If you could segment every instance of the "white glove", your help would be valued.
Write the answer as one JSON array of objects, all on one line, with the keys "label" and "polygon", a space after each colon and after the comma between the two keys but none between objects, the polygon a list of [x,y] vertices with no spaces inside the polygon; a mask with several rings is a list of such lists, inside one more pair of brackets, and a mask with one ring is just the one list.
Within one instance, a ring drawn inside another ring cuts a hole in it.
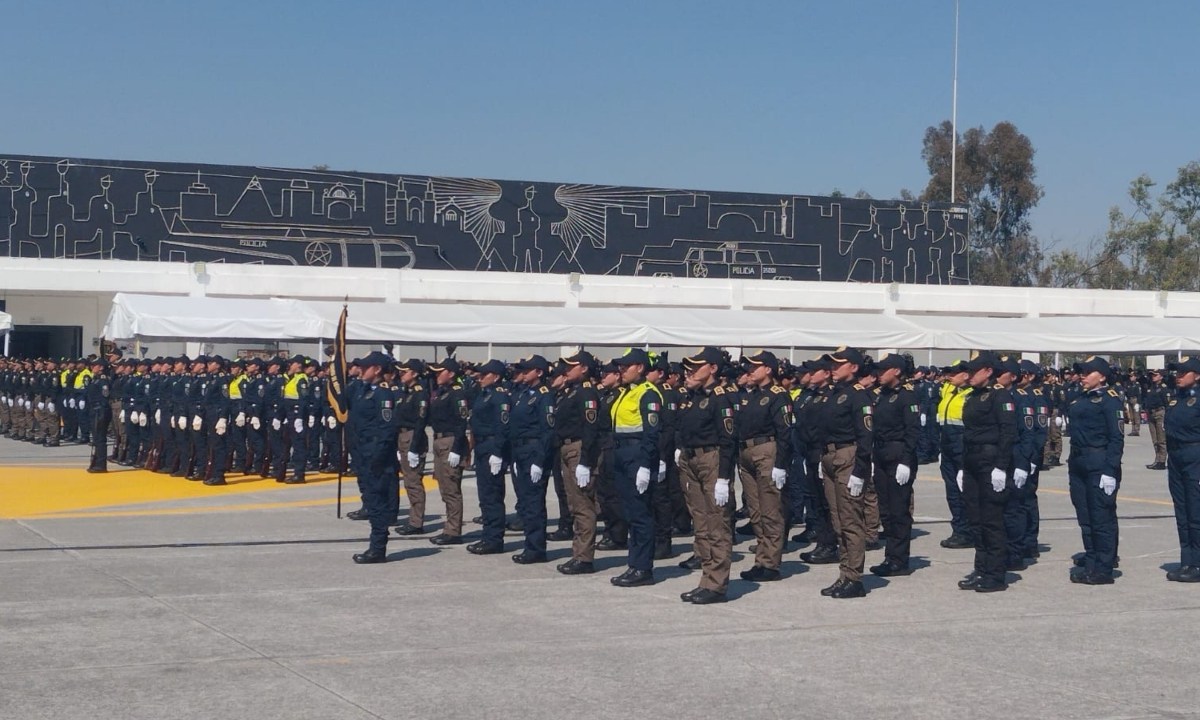
[{"label": "white glove", "polygon": [[138,413],[139,417],[138,422],[139,427],[145,427],[148,425],[148,421],[147,414],[143,412],[144,413]]},{"label": "white glove", "polygon": [[[123,408],[118,415],[118,421],[123,424],[126,420],[126,412]],[[42,409],[42,405],[43,404],[39,403],[39,409]]]},{"label": "white glove", "polygon": [[413,452],[409,451],[406,455],[407,462],[411,468],[416,468],[420,463],[420,456]]},{"label": "white glove", "polygon": [[1107,495],[1111,496],[1115,491],[1117,487],[1117,482],[1115,477],[1108,475],[1101,475],[1099,486],[1104,492]]},{"label": "white glove", "polygon": [[538,484],[542,478],[543,473],[543,469],[539,466],[535,464],[531,464],[530,469],[530,479],[533,484]]},{"label": "white glove", "polygon": [[261,429],[261,421],[259,417],[255,416],[250,418],[250,422],[251,426],[256,430]]},{"label": "white glove", "polygon": [[1064,418],[1061,416],[1055,416],[1054,421],[1055,425],[1060,429],[1064,427]]},{"label": "white glove", "polygon": [[590,470],[588,467],[581,465],[577,465],[575,471],[577,487],[586,488],[590,483]]},{"label": "white glove", "polygon": [[1006,474],[1002,469],[994,468],[991,472],[991,484],[995,492],[999,492],[1003,491],[1006,483]]},{"label": "white glove", "polygon": [[964,485],[963,472],[962,470],[959,470],[956,475],[956,483],[958,488],[960,492],[963,492]]},{"label": "white glove", "polygon": [[909,466],[905,464],[898,464],[895,478],[897,483],[902,486],[906,485],[910,482],[912,474]]},{"label": "white glove", "polygon": [[643,467],[639,467],[636,473],[635,484],[638,493],[641,494],[645,493],[649,486],[650,480],[650,472],[649,468]]},{"label": "white glove", "polygon": [[168,419],[168,421],[169,427],[173,430],[177,429],[176,428],[175,418],[173,416]]},{"label": "white glove", "polygon": [[[44,401],[39,401],[37,404],[37,408],[40,412],[45,410],[45,405]],[[124,422],[123,416],[125,411],[121,411],[122,417],[121,421]]]},{"label": "white glove", "polygon": [[282,421],[278,418],[273,418],[272,421],[272,428],[276,431],[280,431],[282,427]]},{"label": "white glove", "polygon": [[331,430],[336,429],[337,425],[337,417],[331,415],[326,418],[326,426]]},{"label": "white glove", "polygon": [[801,461],[801,471],[804,477],[807,477],[808,475],[807,461],[803,459]]},{"label": "white glove", "polygon": [[53,413],[54,413],[56,409],[54,404],[54,402],[47,403],[47,408],[48,412]]},{"label": "white glove", "polygon": [[293,427],[296,434],[303,433],[304,427],[304,421],[300,418],[296,418],[293,423]]},{"label": "white glove", "polygon": [[920,426],[925,427],[927,423],[927,416],[925,413],[921,413],[920,416]]},{"label": "white glove", "polygon": [[154,416],[155,424],[161,424],[161,409],[156,409]]},{"label": "white glove", "polygon": [[235,418],[234,422],[237,427],[244,427],[246,421],[246,417],[244,412],[239,412]]},{"label": "white glove", "polygon": [[[76,403],[73,398],[69,398],[66,402],[67,407],[71,409],[76,409]],[[7,404],[11,407],[13,403],[11,399],[9,399]]]},{"label": "white glove", "polygon": [[137,411],[131,411],[128,416],[128,422],[133,425],[138,425],[141,414]]},{"label": "white glove", "polygon": [[1031,475],[1037,472],[1039,466],[1035,463],[1031,463],[1029,473]]},{"label": "white glove", "polygon": [[26,399],[25,404],[25,409],[28,410],[32,410],[33,406],[32,401]]},{"label": "white glove", "polygon": [[717,505],[723,507],[729,502],[729,485],[730,481],[727,479],[718,479],[714,488],[714,500]]},{"label": "white glove", "polygon": [[226,433],[227,429],[227,419],[223,417],[218,419],[216,423],[214,428],[217,435],[222,436]]},{"label": "white glove", "polygon": [[658,474],[656,480],[657,482],[661,482],[665,481],[667,473],[667,466],[664,460],[660,460],[658,466]]},{"label": "white glove", "polygon": [[492,475],[499,475],[503,466],[503,461],[501,457],[494,455],[490,455],[488,459],[489,470]]},{"label": "white glove", "polygon": [[1134,407],[1134,412],[1136,413],[1140,413],[1140,404],[1135,402]]},{"label": "white glove", "polygon": [[1013,474],[1015,487],[1019,489],[1024,486],[1028,478],[1028,474],[1023,468],[1015,468]]},{"label": "white glove", "polygon": [[453,452],[448,452],[447,460],[451,467],[454,468],[458,467],[461,463],[462,459],[460,454]]},{"label": "white glove", "polygon": [[782,490],[787,480],[787,471],[781,468],[773,467],[771,473],[772,480],[778,490]]},{"label": "white glove", "polygon": [[682,453],[682,449],[677,448],[674,452],[674,462],[678,467],[680,460]]},{"label": "white glove", "polygon": [[203,419],[198,415],[192,417],[192,426],[193,431],[200,431],[203,425]]},{"label": "white glove", "polygon": [[862,494],[865,484],[865,480],[854,475],[851,475],[847,483],[851,497],[857,498]]},{"label": "white glove", "polygon": [[[78,402],[78,409],[81,411],[85,410],[86,406],[86,400],[80,399]],[[28,403],[26,405],[28,408]]]},{"label": "white glove", "polygon": [[314,415],[309,415],[307,425],[310,428],[314,428],[316,421],[316,419]]}]

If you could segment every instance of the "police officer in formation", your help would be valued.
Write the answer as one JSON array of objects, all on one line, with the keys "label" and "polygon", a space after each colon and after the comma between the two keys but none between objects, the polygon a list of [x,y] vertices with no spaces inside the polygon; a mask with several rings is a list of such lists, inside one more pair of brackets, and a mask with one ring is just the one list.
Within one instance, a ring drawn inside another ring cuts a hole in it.
[{"label": "police officer in formation", "polygon": [[272,475],[282,482],[304,482],[306,471],[337,469],[346,456],[359,480],[365,507],[351,516],[372,520],[372,543],[357,562],[385,561],[386,526],[398,524],[401,477],[411,507],[397,534],[424,533],[423,469],[430,451],[447,519],[435,545],[463,542],[462,472],[470,464],[475,470],[484,533],[468,549],[477,555],[503,552],[505,481],[510,469],[526,543],[513,561],[532,564],[546,560],[546,491],[552,474],[563,478],[573,555],[558,568],[564,575],[593,573],[596,549],[628,549],[628,568],[612,580],[618,587],[652,584],[664,537],[691,526],[695,555],[679,565],[701,571],[700,584],[681,599],[701,605],[726,600],[733,540],[732,518],[739,482],[756,542],[754,563],[741,576],[751,582],[779,580],[789,521],[801,516],[807,528],[795,540],[816,545],[800,559],[811,564],[840,563],[839,579],[821,592],[834,598],[860,598],[867,541],[876,527],[869,515],[868,488],[877,490],[886,552],[872,573],[887,577],[911,573],[912,489],[931,425],[939,430],[943,476],[954,470],[950,507],[963,515],[947,546],[967,542],[976,550],[975,569],[959,586],[986,593],[1007,588],[1007,574],[1038,558],[1038,476],[1055,461],[1054,430],[1070,431],[1069,482],[1085,549],[1069,578],[1079,584],[1110,584],[1118,561],[1116,508],[1126,421],[1144,411],[1156,446],[1152,469],[1167,469],[1181,545],[1181,566],[1168,572],[1169,581],[1200,582],[1200,473],[1192,471],[1192,445],[1200,446],[1200,412],[1194,412],[1200,363],[1189,357],[1171,365],[1172,388],[1161,370],[1119,379],[1104,359],[1090,358],[1061,374],[988,352],[944,370],[914,368],[906,357],[892,355],[875,362],[855,348],[842,348],[794,368],[764,350],[735,363],[723,351],[708,347],[682,363],[684,382],[666,360],[634,348],[603,367],[586,351],[563,359],[555,367],[536,354],[509,367],[497,360],[473,368],[452,358],[426,365],[416,358],[399,364],[379,352],[353,364],[346,396],[351,413],[343,429],[325,399],[325,369],[303,357],[229,363],[221,357],[63,360],[0,360],[0,433],[52,447],[64,441],[92,443],[89,472],[105,472],[110,461],[221,486],[230,472]]}]

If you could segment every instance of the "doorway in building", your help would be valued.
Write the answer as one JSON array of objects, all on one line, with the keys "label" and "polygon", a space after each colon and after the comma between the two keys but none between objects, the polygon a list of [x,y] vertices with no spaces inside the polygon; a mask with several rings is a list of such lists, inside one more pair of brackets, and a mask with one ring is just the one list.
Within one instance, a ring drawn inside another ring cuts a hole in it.
[{"label": "doorway in building", "polygon": [[11,333],[10,354],[16,358],[61,357],[78,358],[82,353],[82,326],[58,326],[42,325],[30,326],[15,325]]}]

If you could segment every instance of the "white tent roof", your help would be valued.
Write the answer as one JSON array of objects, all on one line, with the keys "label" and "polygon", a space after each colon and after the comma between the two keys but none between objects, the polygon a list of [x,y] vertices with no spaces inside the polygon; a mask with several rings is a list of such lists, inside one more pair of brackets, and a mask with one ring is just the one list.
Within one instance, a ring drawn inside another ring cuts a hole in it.
[{"label": "white tent roof", "polygon": [[[743,311],[681,307],[583,307],[418,303],[393,304],[364,302],[349,304],[347,338],[351,342],[392,342],[404,344],[609,345],[784,347],[819,348],[844,344],[867,348],[924,349],[991,349],[1038,352],[1170,352],[1200,348],[1200,323],[1186,318],[1135,318],[1084,316],[1024,318],[753,310]],[[343,303],[272,299],[245,299],[117,294],[103,334],[112,339],[152,339],[231,340],[235,339],[312,340],[333,337]]]},{"label": "white tent roof", "polygon": [[12,321],[12,317],[10,314],[0,311],[0,333],[5,333],[10,331],[13,325]]},{"label": "white tent roof", "polygon": [[119,293],[115,295],[103,335],[112,339],[256,339],[313,340],[331,334],[318,317],[297,300],[281,299],[249,299],[142,295]]}]

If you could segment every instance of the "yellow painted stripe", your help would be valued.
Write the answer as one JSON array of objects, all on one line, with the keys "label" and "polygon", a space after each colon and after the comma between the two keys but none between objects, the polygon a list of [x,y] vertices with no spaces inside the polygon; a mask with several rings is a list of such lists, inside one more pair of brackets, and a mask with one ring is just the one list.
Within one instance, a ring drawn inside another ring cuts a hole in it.
[{"label": "yellow painted stripe", "polygon": [[[0,519],[16,519],[95,510],[117,506],[149,504],[198,498],[268,492],[282,492],[291,489],[336,481],[336,475],[311,473],[307,477],[308,482],[301,486],[287,485],[254,476],[231,476],[226,486],[206,486],[202,483],[141,470],[122,470],[101,474],[90,474],[79,468],[11,467],[0,467]],[[428,475],[423,481],[431,490],[437,486]]]}]

